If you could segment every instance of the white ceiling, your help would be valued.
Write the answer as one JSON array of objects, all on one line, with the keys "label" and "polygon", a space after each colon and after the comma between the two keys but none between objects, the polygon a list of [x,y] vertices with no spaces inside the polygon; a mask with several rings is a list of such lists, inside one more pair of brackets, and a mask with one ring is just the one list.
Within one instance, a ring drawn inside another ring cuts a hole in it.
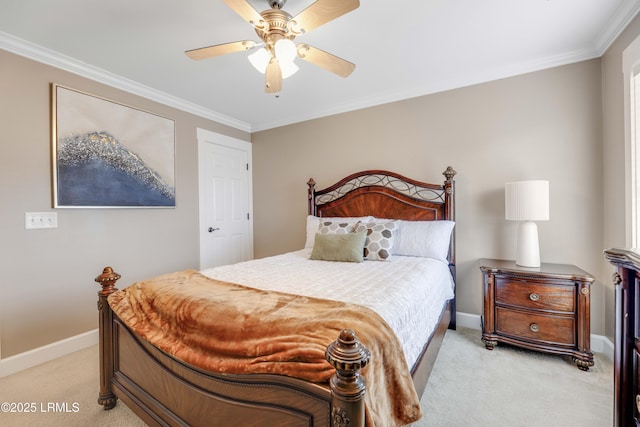
[{"label": "white ceiling", "polygon": [[[300,71],[283,82],[283,89],[278,98],[263,91],[264,78],[247,61],[247,51],[201,61],[193,61],[184,55],[185,50],[239,40],[259,40],[252,28],[220,0],[55,0],[0,0],[0,48],[42,61],[182,109],[252,132],[328,115],[455,88],[600,56],[640,9],[640,0],[410,0],[398,1],[362,0],[359,8],[296,39],[355,63],[357,69],[345,79],[298,59]],[[284,9],[294,16],[314,0],[289,0]],[[265,0],[248,0],[259,11],[269,8]]]}]

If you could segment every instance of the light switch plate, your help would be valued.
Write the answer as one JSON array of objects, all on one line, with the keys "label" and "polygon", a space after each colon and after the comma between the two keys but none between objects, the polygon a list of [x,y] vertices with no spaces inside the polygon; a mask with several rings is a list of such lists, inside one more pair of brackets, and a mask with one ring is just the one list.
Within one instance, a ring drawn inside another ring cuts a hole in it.
[{"label": "light switch plate", "polygon": [[57,228],[58,225],[57,214],[56,212],[25,212],[25,229],[34,229],[53,228]]}]

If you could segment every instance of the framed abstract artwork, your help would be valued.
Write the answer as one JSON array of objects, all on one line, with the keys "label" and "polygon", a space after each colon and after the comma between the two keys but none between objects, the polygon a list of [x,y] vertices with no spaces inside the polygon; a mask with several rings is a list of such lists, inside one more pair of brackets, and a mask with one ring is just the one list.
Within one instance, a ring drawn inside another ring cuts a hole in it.
[{"label": "framed abstract artwork", "polygon": [[52,88],[52,116],[53,208],[106,208],[129,207],[175,207],[175,121],[142,110],[53,83]]}]

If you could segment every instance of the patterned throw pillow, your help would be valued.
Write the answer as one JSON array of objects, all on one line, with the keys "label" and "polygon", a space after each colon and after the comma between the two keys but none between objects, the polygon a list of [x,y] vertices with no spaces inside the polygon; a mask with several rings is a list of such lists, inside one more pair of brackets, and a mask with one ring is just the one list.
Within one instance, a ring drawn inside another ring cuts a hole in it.
[{"label": "patterned throw pillow", "polygon": [[[349,223],[354,225],[354,232],[355,228],[355,224],[360,221],[364,221],[369,222],[375,220],[375,218],[371,216],[355,217],[318,217],[310,215],[307,217],[306,228],[306,233],[305,248],[311,249],[314,245],[314,241],[316,234],[320,232],[320,228],[321,224],[328,221],[342,223]],[[327,234],[326,232],[321,234]],[[328,228],[326,230],[328,233]]]},{"label": "patterned throw pillow", "polygon": [[336,220],[327,220],[325,221],[321,220],[318,229],[318,233],[323,234],[345,234],[354,232],[357,224],[356,222],[351,222]]},{"label": "patterned throw pillow", "polygon": [[394,234],[394,230],[396,230],[397,226],[395,221],[384,222],[358,223],[356,227],[356,232],[367,231],[367,237],[364,248],[364,258],[368,260],[382,261],[391,259]]}]

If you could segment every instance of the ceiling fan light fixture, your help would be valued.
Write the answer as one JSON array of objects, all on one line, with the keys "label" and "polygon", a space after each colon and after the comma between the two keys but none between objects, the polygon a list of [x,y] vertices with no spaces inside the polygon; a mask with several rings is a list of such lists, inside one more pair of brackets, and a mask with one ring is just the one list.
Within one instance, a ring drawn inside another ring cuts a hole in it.
[{"label": "ceiling fan light fixture", "polygon": [[276,42],[274,47],[276,56],[280,62],[293,62],[293,61],[297,55],[297,50],[295,44],[292,40],[286,38],[282,38]]},{"label": "ceiling fan light fixture", "polygon": [[274,48],[275,55],[279,62],[281,69],[283,79],[289,77],[297,72],[299,68],[294,62],[294,60],[297,56],[297,49],[295,44],[291,39],[283,38],[276,41]]},{"label": "ceiling fan light fixture", "polygon": [[285,79],[291,76],[296,73],[299,69],[299,67],[292,61],[290,62],[280,62],[281,71],[282,75],[282,78]]},{"label": "ceiling fan light fixture", "polygon": [[268,64],[271,59],[271,55],[266,48],[262,47],[255,52],[248,56],[250,62],[261,74],[265,74],[266,70]]},{"label": "ceiling fan light fixture", "polygon": [[[299,67],[294,62],[298,58],[318,66],[339,76],[346,77],[354,70],[355,64],[321,50],[305,44],[296,46],[293,39],[333,20],[359,7],[360,0],[317,0],[293,17],[287,12],[283,10],[286,0],[266,0],[271,9],[258,12],[251,3],[256,0],[223,0],[228,6],[253,27],[256,33],[264,44],[248,57],[252,66],[265,76],[265,93],[279,93],[282,86],[282,79],[289,77],[298,71]],[[245,40],[192,49],[185,52],[188,57],[195,60],[200,60],[256,48],[256,42]]]},{"label": "ceiling fan light fixture", "polygon": [[[290,43],[279,43],[281,40],[276,43],[275,50],[276,54],[282,74],[282,79],[287,78],[296,73],[300,68],[292,61],[296,56],[296,49],[295,45],[291,40],[283,39]],[[271,53],[264,47],[262,47],[247,57],[250,62],[261,74],[265,74],[268,65],[272,57]]]}]

